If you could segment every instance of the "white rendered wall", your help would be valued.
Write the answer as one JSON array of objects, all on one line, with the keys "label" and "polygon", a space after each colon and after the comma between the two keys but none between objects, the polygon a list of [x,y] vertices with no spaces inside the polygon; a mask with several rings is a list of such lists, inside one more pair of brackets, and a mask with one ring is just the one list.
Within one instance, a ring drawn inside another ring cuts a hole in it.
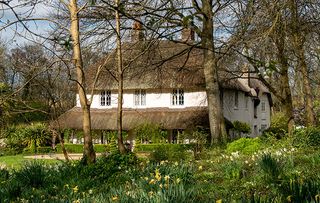
[{"label": "white rendered wall", "polygon": [[[203,107],[207,106],[206,91],[189,91],[189,92],[185,90],[184,95],[184,105],[172,105],[171,90],[165,91],[156,90],[150,91],[152,90],[146,90],[146,105],[142,106],[134,106],[134,90],[128,90],[124,91],[123,98],[124,103],[123,104],[123,108],[175,108],[198,107]],[[111,91],[111,106],[100,106],[100,94],[95,94],[92,101],[91,108],[97,108],[101,109],[116,108],[117,106],[117,92]],[[80,107],[80,103],[78,93],[77,96],[77,106]],[[91,96],[87,95],[88,99]]]},{"label": "white rendered wall", "polygon": [[[261,126],[263,125],[270,126],[270,106],[268,98],[266,94],[261,95],[259,96],[260,100],[260,104],[256,107],[257,109],[257,118],[254,117],[254,105],[252,97],[248,97],[248,108],[246,108],[245,103],[246,96],[244,92],[238,91],[238,108],[235,108],[235,95],[235,90],[227,90],[223,92],[223,112],[225,117],[232,122],[237,120],[243,122],[250,124],[251,130],[251,136],[255,136],[260,135],[262,131]],[[262,105],[263,101],[265,104],[265,111],[262,111]],[[256,125],[257,132],[254,131]]]}]

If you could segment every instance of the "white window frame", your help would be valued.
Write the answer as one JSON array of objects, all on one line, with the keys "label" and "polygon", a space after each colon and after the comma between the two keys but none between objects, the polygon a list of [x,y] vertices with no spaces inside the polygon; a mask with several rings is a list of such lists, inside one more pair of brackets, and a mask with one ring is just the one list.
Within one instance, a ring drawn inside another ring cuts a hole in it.
[{"label": "white window frame", "polygon": [[185,99],[184,98],[184,90],[182,89],[173,89],[171,96],[171,102],[172,106],[184,106]]},{"label": "white window frame", "polygon": [[139,90],[135,90],[134,95],[134,105],[137,106],[146,106],[146,90],[142,89],[137,89]]},{"label": "white window frame", "polygon": [[104,90],[100,92],[100,106],[111,106],[111,91],[109,90]]}]

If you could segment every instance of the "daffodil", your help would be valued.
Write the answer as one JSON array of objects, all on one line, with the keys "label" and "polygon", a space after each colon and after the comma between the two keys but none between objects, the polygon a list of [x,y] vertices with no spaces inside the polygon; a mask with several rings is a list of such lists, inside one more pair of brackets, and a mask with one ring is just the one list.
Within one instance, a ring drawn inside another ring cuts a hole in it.
[{"label": "daffodil", "polygon": [[157,181],[155,179],[151,179],[149,182],[149,184],[153,184]]},{"label": "daffodil", "polygon": [[118,196],[112,196],[112,201],[117,201],[118,200]]},{"label": "daffodil", "polygon": [[159,169],[156,169],[155,172],[155,177],[159,182],[161,179],[161,172],[160,174]]},{"label": "daffodil", "polygon": [[179,178],[178,179],[177,177],[176,182],[178,185],[181,181],[181,179]]},{"label": "daffodil", "polygon": [[167,181],[171,178],[169,177],[171,176],[167,175],[164,177],[165,181]]},{"label": "daffodil", "polygon": [[74,186],[76,187],[72,188],[73,192],[76,193],[77,193],[79,189],[78,190],[78,186]]},{"label": "daffodil", "polygon": [[199,166],[198,169],[201,170],[204,168],[201,166]]}]

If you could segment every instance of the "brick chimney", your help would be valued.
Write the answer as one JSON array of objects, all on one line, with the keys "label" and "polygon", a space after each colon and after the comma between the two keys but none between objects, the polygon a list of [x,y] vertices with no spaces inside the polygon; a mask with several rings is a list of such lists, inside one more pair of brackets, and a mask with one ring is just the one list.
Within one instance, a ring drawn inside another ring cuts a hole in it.
[{"label": "brick chimney", "polygon": [[183,28],[181,32],[181,41],[186,42],[194,41],[195,39],[195,33],[193,29],[191,28]]},{"label": "brick chimney", "polygon": [[132,26],[131,35],[131,41],[133,42],[142,41],[144,38],[143,28],[141,23],[137,21],[135,21]]}]

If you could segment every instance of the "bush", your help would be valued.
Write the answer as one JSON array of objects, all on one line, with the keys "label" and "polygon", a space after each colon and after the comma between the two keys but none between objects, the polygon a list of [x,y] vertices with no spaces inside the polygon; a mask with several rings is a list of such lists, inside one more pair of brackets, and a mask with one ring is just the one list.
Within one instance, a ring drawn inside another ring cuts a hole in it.
[{"label": "bush", "polygon": [[259,163],[260,168],[261,168],[264,173],[266,180],[270,182],[275,183],[279,180],[281,173],[282,175],[283,169],[283,168],[280,162],[273,157],[272,157],[270,153],[266,153],[268,154],[263,154]]},{"label": "bush", "polygon": [[134,153],[122,154],[118,153],[114,153],[109,155],[98,158],[95,164],[88,165],[84,165],[81,161],[76,167],[79,171],[79,177],[86,177],[85,179],[90,181],[88,182],[89,186],[87,187],[91,187],[94,185],[101,183],[108,183],[106,187],[111,187],[111,186],[120,184],[121,180],[116,178],[117,176],[122,175],[124,171],[126,171],[135,166],[139,163],[137,158]]},{"label": "bush", "polygon": [[244,122],[236,121],[234,121],[233,124],[233,129],[234,131],[239,133],[250,134],[251,132],[251,130],[250,125]]},{"label": "bush", "polygon": [[167,136],[166,132],[161,130],[160,126],[155,124],[149,123],[145,123],[135,128],[136,139],[139,139],[143,141],[143,142],[145,141],[155,143],[164,142]]},{"label": "bush", "polygon": [[8,180],[9,176],[9,171],[3,168],[0,168],[0,182]]},{"label": "bush", "polygon": [[39,123],[35,123],[35,124],[24,126],[26,125],[17,126],[13,126],[7,129],[5,133],[4,132],[6,147],[10,149],[18,152],[16,153],[20,153],[26,148],[27,148],[32,152],[36,152],[36,148],[39,147],[48,145],[51,141],[51,135],[45,124]]},{"label": "bush", "polygon": [[175,161],[186,160],[188,157],[187,149],[188,148],[184,147],[189,145],[171,144],[158,144],[160,145],[156,145],[150,156],[150,159],[156,162],[165,161],[163,160]]},{"label": "bush", "polygon": [[293,142],[294,146],[299,147],[319,147],[320,145],[320,128],[318,127],[307,127],[309,128],[304,128],[295,130],[294,133],[293,138]]},{"label": "bush", "polygon": [[282,112],[278,112],[274,114],[271,119],[271,123],[270,127],[263,132],[263,136],[273,136],[278,139],[282,138],[283,137],[287,134],[288,130],[288,126],[287,124],[288,120],[287,116],[283,113]]},{"label": "bush", "polygon": [[[83,153],[83,144],[65,144],[65,147],[68,153]],[[100,153],[102,153],[108,151],[108,145],[102,144],[94,144],[94,148],[95,152]],[[56,147],[57,153],[62,153],[61,145],[59,143]]]},{"label": "bush", "polygon": [[18,182],[20,182],[19,183],[21,187],[25,187],[38,188],[46,186],[46,182],[48,174],[47,170],[44,166],[43,162],[37,161],[31,161],[33,162],[28,162],[24,165],[22,167],[20,170],[15,172],[14,175],[14,180]]},{"label": "bush", "polygon": [[234,152],[238,151],[245,154],[250,154],[255,152],[261,149],[262,148],[262,144],[260,138],[241,138],[237,140],[227,144],[227,148],[226,151],[229,152]]}]

